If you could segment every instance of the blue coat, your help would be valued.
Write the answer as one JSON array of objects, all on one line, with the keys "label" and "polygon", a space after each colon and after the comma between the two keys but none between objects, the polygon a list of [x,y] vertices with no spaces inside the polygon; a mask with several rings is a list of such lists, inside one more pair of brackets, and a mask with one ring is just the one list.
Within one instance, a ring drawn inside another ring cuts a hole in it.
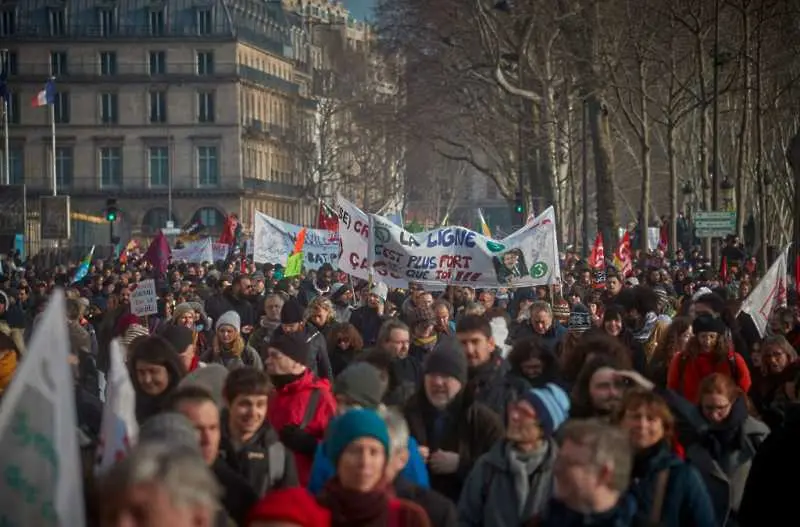
[{"label": "blue coat", "polygon": [[657,477],[662,470],[669,469],[669,475],[661,513],[660,527],[717,527],[713,504],[705,484],[696,468],[676,457],[665,444],[662,449],[655,454],[647,461],[645,470],[641,476],[633,480],[630,487],[630,493],[636,501],[638,509],[644,517],[648,517],[653,504]]},{"label": "blue coat", "polygon": [[[311,473],[308,485],[308,489],[312,494],[317,495],[322,489],[327,481],[335,475],[335,468],[333,464],[326,454],[324,449],[325,441],[318,443],[311,470]],[[409,457],[407,464],[400,473],[402,477],[420,487],[429,488],[430,484],[426,465],[418,449],[420,444],[411,436],[408,443]]]}]

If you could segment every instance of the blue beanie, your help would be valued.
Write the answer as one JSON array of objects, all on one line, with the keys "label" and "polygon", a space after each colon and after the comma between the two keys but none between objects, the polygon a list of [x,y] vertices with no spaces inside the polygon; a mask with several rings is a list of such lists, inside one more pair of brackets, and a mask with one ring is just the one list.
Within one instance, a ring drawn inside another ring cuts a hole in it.
[{"label": "blue beanie", "polygon": [[522,399],[530,403],[536,412],[538,420],[546,436],[551,436],[568,417],[570,406],[570,402],[569,398],[562,388],[553,383],[548,383],[540,388],[536,388],[523,392]]},{"label": "blue beanie", "polygon": [[341,454],[350,443],[359,438],[368,437],[378,440],[384,447],[387,457],[390,455],[390,440],[388,430],[384,420],[378,413],[370,409],[352,409],[331,421],[325,442],[327,455],[336,467]]}]

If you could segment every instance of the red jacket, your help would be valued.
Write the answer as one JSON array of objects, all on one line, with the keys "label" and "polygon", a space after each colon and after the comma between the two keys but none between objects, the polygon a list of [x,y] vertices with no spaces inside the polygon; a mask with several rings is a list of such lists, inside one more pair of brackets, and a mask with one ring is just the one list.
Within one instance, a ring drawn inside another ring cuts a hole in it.
[{"label": "red jacket", "polygon": [[[734,379],[744,393],[748,392],[752,384],[752,379],[746,363],[741,355],[731,350],[727,358],[714,362],[714,357],[708,353],[701,353],[694,357],[689,356],[682,352],[675,354],[670,364],[667,379],[667,387],[677,392],[692,403],[698,403],[699,391],[699,386],[703,379],[714,373],[719,373],[727,375]],[[732,371],[734,364],[737,371]]]},{"label": "red jacket", "polygon": [[[320,394],[314,415],[304,430],[318,439],[322,440],[329,421],[335,415],[336,405],[329,381],[315,377],[308,369],[303,376],[297,380],[276,390],[268,402],[268,421],[278,433],[287,425],[294,425],[299,426],[303,420],[310,396],[315,389],[319,390]],[[300,486],[306,487],[309,479],[313,458],[305,455],[295,453],[295,458]]]}]

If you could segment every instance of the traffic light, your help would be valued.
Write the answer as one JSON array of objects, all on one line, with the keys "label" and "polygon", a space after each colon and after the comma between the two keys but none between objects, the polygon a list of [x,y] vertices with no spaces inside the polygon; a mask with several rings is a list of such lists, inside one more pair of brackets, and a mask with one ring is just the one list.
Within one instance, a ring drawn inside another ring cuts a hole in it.
[{"label": "traffic light", "polygon": [[521,193],[517,191],[515,195],[514,210],[514,222],[516,226],[521,226],[525,224],[525,219],[524,215],[525,209]]},{"label": "traffic light", "polygon": [[118,209],[116,203],[116,199],[112,198],[108,198],[106,204],[106,220],[111,223],[116,222],[118,215]]}]

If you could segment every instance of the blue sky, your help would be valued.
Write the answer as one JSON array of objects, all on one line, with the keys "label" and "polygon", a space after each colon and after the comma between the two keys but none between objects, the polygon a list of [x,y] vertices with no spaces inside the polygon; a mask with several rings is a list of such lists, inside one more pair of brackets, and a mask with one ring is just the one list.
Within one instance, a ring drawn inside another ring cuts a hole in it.
[{"label": "blue sky", "polygon": [[373,9],[377,1],[378,0],[344,0],[344,4],[355,18],[362,20],[367,19],[374,20]]}]

